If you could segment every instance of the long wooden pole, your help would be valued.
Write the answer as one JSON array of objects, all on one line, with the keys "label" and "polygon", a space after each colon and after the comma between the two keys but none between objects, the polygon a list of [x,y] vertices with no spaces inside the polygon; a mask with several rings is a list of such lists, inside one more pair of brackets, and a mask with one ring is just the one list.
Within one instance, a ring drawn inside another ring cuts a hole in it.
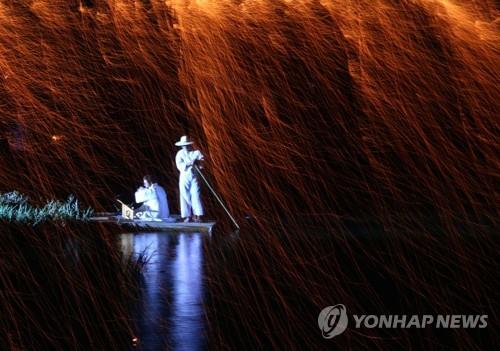
[{"label": "long wooden pole", "polygon": [[203,180],[214,196],[225,211],[235,226],[239,231],[240,227],[234,218],[229,211],[220,197],[215,191],[208,181],[199,168],[195,163],[193,166],[194,168]]}]

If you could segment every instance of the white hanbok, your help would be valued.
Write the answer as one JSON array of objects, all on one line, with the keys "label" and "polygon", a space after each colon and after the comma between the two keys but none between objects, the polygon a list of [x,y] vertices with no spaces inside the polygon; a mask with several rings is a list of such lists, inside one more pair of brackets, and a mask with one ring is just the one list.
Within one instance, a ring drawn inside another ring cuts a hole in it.
[{"label": "white hanbok", "polygon": [[200,161],[205,159],[199,150],[189,151],[185,149],[180,149],[176,155],[176,166],[180,172],[179,181],[180,201],[181,217],[185,218],[189,217],[193,214],[196,216],[202,216],[204,213],[203,205],[201,199],[201,194],[198,176],[192,166],[194,161]]},{"label": "white hanbok", "polygon": [[150,187],[146,188],[142,187],[137,190],[135,194],[135,199],[137,203],[143,202],[142,206],[135,210],[135,211],[140,219],[152,219],[159,220],[169,218],[169,210],[167,196],[165,190],[159,184],[153,183]]}]

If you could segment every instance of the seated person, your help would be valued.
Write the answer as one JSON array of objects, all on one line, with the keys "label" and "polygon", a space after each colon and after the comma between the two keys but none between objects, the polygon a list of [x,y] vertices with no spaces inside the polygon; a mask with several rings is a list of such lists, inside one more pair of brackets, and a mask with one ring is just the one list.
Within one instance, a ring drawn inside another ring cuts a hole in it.
[{"label": "seated person", "polygon": [[141,186],[135,193],[135,202],[143,204],[135,210],[136,217],[141,219],[160,220],[169,218],[169,210],[167,196],[165,190],[161,186],[157,184],[155,179],[149,175],[143,177],[144,187]]}]

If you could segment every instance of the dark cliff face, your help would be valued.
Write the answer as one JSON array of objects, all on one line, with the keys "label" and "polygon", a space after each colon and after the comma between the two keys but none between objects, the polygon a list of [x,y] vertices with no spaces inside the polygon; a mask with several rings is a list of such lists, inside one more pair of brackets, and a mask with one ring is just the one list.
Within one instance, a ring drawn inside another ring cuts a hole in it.
[{"label": "dark cliff face", "polygon": [[[234,211],[279,221],[287,216],[316,214],[385,217],[396,211],[432,213],[437,216],[491,217],[494,205],[492,176],[496,157],[492,144],[498,100],[494,93],[493,66],[495,54],[491,40],[491,6],[461,7],[458,13],[441,4],[385,2],[383,7],[369,2],[359,5],[312,1],[307,7],[281,2],[204,4],[189,7],[156,5],[146,1],[114,7],[106,2],[85,2],[69,11],[58,3],[31,7],[21,2],[5,7],[5,18],[16,19],[2,27],[3,66],[2,86],[0,92],[2,122],[23,129],[23,150],[10,150],[18,162],[5,161],[0,176],[10,188],[47,197],[72,193],[93,206],[111,208],[114,196],[131,194],[145,173],[157,174],[172,200],[177,198],[177,174],[173,160],[177,149],[173,144],[182,134],[190,133],[207,157],[206,172]],[[485,22],[483,26],[472,26],[456,13]],[[222,216],[207,198],[211,212]]]}]

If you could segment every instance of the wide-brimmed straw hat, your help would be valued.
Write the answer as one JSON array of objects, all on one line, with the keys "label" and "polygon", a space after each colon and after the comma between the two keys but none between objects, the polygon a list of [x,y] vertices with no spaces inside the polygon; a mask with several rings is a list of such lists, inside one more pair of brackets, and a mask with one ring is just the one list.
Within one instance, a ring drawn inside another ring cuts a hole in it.
[{"label": "wide-brimmed straw hat", "polygon": [[181,137],[179,141],[174,144],[177,146],[184,146],[193,144],[193,141],[189,140],[189,138],[185,135]]}]

